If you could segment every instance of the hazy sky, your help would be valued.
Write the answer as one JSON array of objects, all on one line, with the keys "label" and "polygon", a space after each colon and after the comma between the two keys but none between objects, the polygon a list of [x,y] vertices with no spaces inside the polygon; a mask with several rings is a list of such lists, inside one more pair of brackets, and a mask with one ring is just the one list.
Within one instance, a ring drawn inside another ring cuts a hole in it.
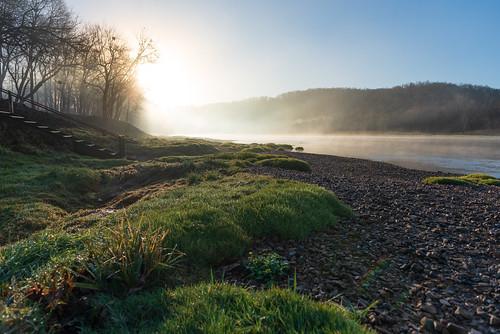
[{"label": "hazy sky", "polygon": [[[153,92],[152,97],[169,99],[173,105],[198,104],[239,99],[254,96],[273,96],[287,91],[319,87],[386,87],[416,81],[440,81],[481,84],[500,88],[500,1],[474,0],[385,1],[381,0],[305,1],[246,1],[88,0],[66,0],[83,22],[104,23],[113,26],[130,39],[144,28],[155,40],[161,52],[159,64],[143,69],[140,80]],[[162,88],[156,88],[161,81]]]}]

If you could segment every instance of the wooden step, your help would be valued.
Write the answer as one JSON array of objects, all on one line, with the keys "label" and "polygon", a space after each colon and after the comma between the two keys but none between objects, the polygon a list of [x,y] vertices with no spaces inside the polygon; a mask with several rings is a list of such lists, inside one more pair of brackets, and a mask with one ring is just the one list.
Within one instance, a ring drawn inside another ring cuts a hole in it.
[{"label": "wooden step", "polygon": [[74,136],[70,135],[63,134],[62,137],[66,139],[73,138],[73,137]]},{"label": "wooden step", "polygon": [[22,116],[12,115],[11,114],[10,118],[15,119],[24,119],[26,118]]},{"label": "wooden step", "polygon": [[24,123],[27,124],[38,124],[38,122],[37,121],[33,121],[25,120]]},{"label": "wooden step", "polygon": [[80,139],[75,139],[74,142],[77,143],[82,143],[85,141]]},{"label": "wooden step", "polygon": [[0,111],[0,115],[5,116],[11,115],[11,113],[6,111]]},{"label": "wooden step", "polygon": [[55,134],[59,134],[62,132],[58,130],[51,130],[50,133]]},{"label": "wooden step", "polygon": [[92,148],[96,146],[95,144],[87,144],[87,147]]},{"label": "wooden step", "polygon": [[39,126],[35,126],[39,129],[49,129],[49,127],[48,126],[40,125]]}]

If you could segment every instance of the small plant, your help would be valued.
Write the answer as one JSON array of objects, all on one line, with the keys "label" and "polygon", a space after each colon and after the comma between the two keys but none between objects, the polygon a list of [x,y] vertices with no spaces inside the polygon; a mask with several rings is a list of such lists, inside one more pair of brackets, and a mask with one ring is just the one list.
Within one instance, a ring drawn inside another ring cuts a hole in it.
[{"label": "small plant", "polygon": [[192,172],[187,175],[187,181],[189,185],[194,185],[200,183],[202,180],[202,178],[200,174]]},{"label": "small plant", "polygon": [[77,287],[93,289],[107,290],[131,293],[141,290],[144,286],[149,285],[162,274],[168,273],[174,268],[183,254],[175,249],[168,249],[164,247],[165,241],[169,234],[168,230],[164,231],[152,228],[150,224],[145,223],[141,220],[137,225],[125,219],[115,227],[107,229],[103,237],[94,239],[86,246],[89,250],[89,263],[84,264],[85,273],[81,276],[91,283],[80,282],[74,283]]},{"label": "small plant", "polygon": [[304,148],[300,146],[296,147],[295,146],[295,151],[302,152],[304,151]]},{"label": "small plant", "polygon": [[219,173],[215,171],[207,171],[204,176],[205,180],[209,181],[213,181],[217,180],[221,177]]},{"label": "small plant", "polygon": [[250,273],[250,277],[254,279],[259,282],[268,284],[274,282],[281,277],[283,277],[288,272],[289,266],[285,259],[276,253],[271,253],[260,255],[254,255],[250,252],[248,262],[246,266]]}]

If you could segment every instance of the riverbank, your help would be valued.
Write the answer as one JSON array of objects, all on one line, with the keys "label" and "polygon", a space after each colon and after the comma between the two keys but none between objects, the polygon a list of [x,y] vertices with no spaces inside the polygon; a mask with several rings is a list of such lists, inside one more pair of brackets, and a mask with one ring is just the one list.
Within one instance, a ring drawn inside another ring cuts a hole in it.
[{"label": "riverbank", "polygon": [[213,135],[208,137],[228,140],[242,144],[276,142],[287,143],[297,147],[303,147],[307,153],[323,154],[380,161],[391,163],[407,168],[431,171],[442,171],[462,174],[479,173],[484,173],[500,178],[500,136],[470,135],[429,135],[408,133],[404,134],[347,134],[323,135],[246,135],[242,134],[228,135]]},{"label": "riverbank", "polygon": [[318,186],[243,173],[246,167],[260,165],[302,170],[310,170],[306,162],[279,155],[259,154],[254,152],[293,149],[288,145],[243,145],[163,138],[150,138],[145,142],[139,142],[141,157],[158,157],[151,160],[98,160],[63,151],[57,152],[34,147],[21,151],[0,145],[0,332],[109,333],[126,332],[149,333],[233,333],[242,331],[316,333],[374,333],[360,324],[364,314],[332,303],[314,301],[288,287],[284,289],[275,288],[257,292],[214,280],[212,268],[241,259],[259,238],[301,239],[339,223],[340,219],[353,216],[350,208],[338,201],[334,194]]},{"label": "riverbank", "polygon": [[[297,172],[253,166],[250,172],[319,185],[334,192],[340,200],[352,207],[357,218],[299,242],[263,241],[255,246],[254,252],[277,251],[286,258],[295,269],[299,290],[321,300],[331,300],[356,307],[364,307],[375,301],[379,301],[369,316],[367,321],[381,333],[407,333],[426,329],[440,333],[467,333],[474,330],[484,333],[495,333],[498,329],[500,306],[500,291],[498,282],[500,278],[498,243],[500,229],[500,187],[468,187],[422,184],[424,177],[441,174],[401,168],[394,165],[366,160],[300,153],[287,154],[306,161],[312,166],[312,173]],[[225,274],[226,280],[253,285],[257,283],[245,281],[236,270]]]}]

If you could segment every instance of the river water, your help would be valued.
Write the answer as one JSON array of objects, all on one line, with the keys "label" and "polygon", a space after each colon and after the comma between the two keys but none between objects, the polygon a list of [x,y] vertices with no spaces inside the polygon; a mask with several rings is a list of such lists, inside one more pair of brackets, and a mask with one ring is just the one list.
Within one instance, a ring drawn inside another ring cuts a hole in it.
[{"label": "river water", "polygon": [[296,136],[288,135],[284,136],[276,135],[211,135],[207,138],[229,140],[239,143],[285,143],[304,147],[305,152],[335,155],[340,156],[361,158],[392,163],[405,167],[433,171],[443,171],[459,173],[486,173],[500,178],[500,136],[416,135],[326,135]]}]

